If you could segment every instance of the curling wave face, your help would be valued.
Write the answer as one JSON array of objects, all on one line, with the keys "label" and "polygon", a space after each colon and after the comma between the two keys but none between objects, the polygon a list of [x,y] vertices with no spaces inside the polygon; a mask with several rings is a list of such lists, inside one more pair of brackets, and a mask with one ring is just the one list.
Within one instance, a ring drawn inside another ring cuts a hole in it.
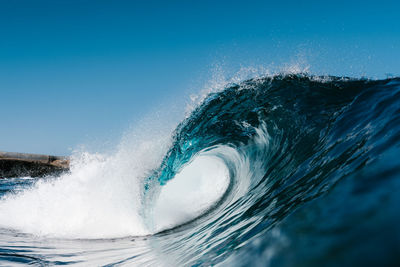
[{"label": "curling wave face", "polygon": [[[229,85],[222,91],[210,94],[176,129],[171,138],[143,143],[135,149],[125,147],[111,157],[90,157],[78,161],[70,174],[38,183],[14,194],[6,193],[0,203],[0,226],[4,229],[38,235],[47,238],[100,238],[125,237],[116,242],[123,248],[111,256],[103,257],[92,250],[90,260],[98,264],[121,263],[131,264],[192,265],[229,264],[315,265],[328,262],[334,264],[393,263],[399,260],[396,251],[400,233],[396,226],[400,218],[396,207],[399,202],[400,144],[400,79],[374,80],[310,76],[299,74],[259,78]],[[51,263],[55,254],[40,250],[41,259]],[[361,259],[358,255],[374,251]],[[102,240],[102,248],[107,247],[107,241]],[[7,185],[15,191],[19,187]],[[377,244],[383,249],[375,251]],[[126,236],[136,236],[133,241]]]}]

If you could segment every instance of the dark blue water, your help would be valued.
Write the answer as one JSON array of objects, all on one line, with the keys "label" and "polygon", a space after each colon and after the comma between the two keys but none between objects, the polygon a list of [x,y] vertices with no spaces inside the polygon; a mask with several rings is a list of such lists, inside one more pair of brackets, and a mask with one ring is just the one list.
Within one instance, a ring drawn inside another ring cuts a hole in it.
[{"label": "dark blue water", "polygon": [[[15,263],[44,265],[48,264],[198,266],[220,265],[225,266],[400,266],[400,260],[400,106],[400,79],[374,80],[337,77],[316,77],[299,74],[258,78],[227,86],[224,90],[211,94],[176,128],[168,151],[159,164],[144,180],[143,217],[150,216],[152,199],[183,169],[201,155],[206,154],[224,162],[229,172],[230,183],[224,195],[201,216],[157,233],[140,237],[129,236],[116,239],[66,239],[42,236],[8,226],[0,227],[0,266]],[[21,194],[20,190],[31,186],[33,180],[9,179],[0,181],[0,192],[3,197],[13,191],[15,195]]]}]

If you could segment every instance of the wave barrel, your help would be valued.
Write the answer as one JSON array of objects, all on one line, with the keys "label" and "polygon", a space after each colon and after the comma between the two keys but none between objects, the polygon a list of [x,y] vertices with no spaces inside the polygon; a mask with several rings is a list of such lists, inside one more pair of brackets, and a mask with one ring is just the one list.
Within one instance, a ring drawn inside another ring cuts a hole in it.
[{"label": "wave barrel", "polygon": [[46,155],[34,154],[19,153],[9,152],[0,152],[0,179],[5,178],[30,176],[31,177],[41,177],[49,175],[57,175],[61,173],[69,170],[69,165],[70,161],[68,157]]}]

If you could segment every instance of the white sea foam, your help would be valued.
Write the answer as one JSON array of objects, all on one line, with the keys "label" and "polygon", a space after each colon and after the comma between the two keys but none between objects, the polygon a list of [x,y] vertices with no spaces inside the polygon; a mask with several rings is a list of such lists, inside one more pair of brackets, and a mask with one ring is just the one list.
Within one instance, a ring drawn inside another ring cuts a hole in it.
[{"label": "white sea foam", "polygon": [[229,176],[229,171],[222,160],[213,156],[199,156],[189,164],[169,182],[163,188],[155,204],[154,213],[154,220],[157,231],[173,227],[188,221],[200,215],[206,211],[223,196],[228,187],[230,179]]},{"label": "white sea foam", "polygon": [[156,166],[160,160],[159,145],[155,142],[142,142],[136,149],[132,149],[131,153],[127,155],[127,151],[120,151],[111,156],[95,155],[84,153],[74,159],[70,175],[66,174],[54,180],[40,181],[32,188],[16,195],[11,195],[0,201],[0,226],[14,228],[24,232],[47,236],[74,238],[97,238],[118,237],[132,235],[144,235],[149,233],[139,214],[140,210],[143,179],[151,168]]},{"label": "white sea foam", "polygon": [[145,235],[154,233],[166,228],[175,226],[194,218],[212,206],[224,193],[229,184],[229,176],[227,168],[222,161],[215,157],[206,155],[198,157],[184,168],[177,176],[163,187],[158,199],[154,200],[155,209],[154,225],[147,225],[142,215],[143,207],[143,196],[144,180],[149,176],[150,172],[158,167],[170,144],[169,137],[152,137],[150,142],[135,135],[130,136],[140,141],[125,140],[116,153],[110,155],[92,154],[85,152],[77,153],[72,159],[71,173],[65,174],[58,178],[38,181],[33,187],[17,194],[9,195],[0,201],[0,227],[10,228],[40,236],[70,238],[106,238]]},{"label": "white sea foam", "polygon": [[[197,156],[178,173],[175,178],[162,187],[157,199],[154,199],[153,207],[143,207],[144,181],[154,169],[157,169],[171,144],[172,127],[163,128],[166,124],[146,121],[123,139],[115,152],[107,154],[91,154],[87,152],[76,153],[72,159],[71,172],[54,179],[40,180],[31,188],[15,194],[10,194],[0,200],[0,227],[10,228],[40,236],[74,238],[103,238],[146,235],[189,221],[210,208],[223,196],[230,182],[228,164],[239,177],[250,177],[251,167],[247,158],[231,147],[221,147],[211,153],[204,153]],[[238,82],[248,75],[260,70],[246,68],[228,81],[224,78],[216,79],[208,88],[221,91],[224,83]],[[249,187],[248,180],[242,179],[235,195],[238,198]],[[143,210],[148,208],[154,211],[151,225],[147,225],[147,219],[143,219]],[[206,89],[200,98],[211,92]],[[264,139],[263,145],[269,143]]]}]

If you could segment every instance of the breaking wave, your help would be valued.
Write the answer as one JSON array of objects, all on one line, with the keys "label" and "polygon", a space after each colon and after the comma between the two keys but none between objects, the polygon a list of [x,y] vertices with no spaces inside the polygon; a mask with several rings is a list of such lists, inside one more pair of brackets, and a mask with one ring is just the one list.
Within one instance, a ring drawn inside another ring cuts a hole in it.
[{"label": "breaking wave", "polygon": [[[302,74],[290,74],[257,78],[226,86],[223,90],[209,94],[171,134],[148,135],[133,145],[121,145],[120,150],[111,155],[96,155],[84,153],[75,156],[71,171],[61,176],[23,185],[14,185],[4,192],[0,204],[0,227],[17,232],[45,238],[82,239],[136,238],[133,244],[145,242],[156,255],[148,252],[116,261],[115,257],[101,263],[154,263],[190,265],[275,263],[279,265],[316,265],[336,257],[334,262],[351,263],[392,263],[399,260],[394,252],[400,236],[396,226],[399,217],[395,204],[399,203],[400,85],[400,79],[373,80],[338,77],[319,77]],[[369,250],[378,242],[384,249],[363,258],[359,254]],[[358,248],[346,252],[347,244]],[[375,229],[384,228],[379,234]],[[312,243],[318,242],[318,249]]]}]

